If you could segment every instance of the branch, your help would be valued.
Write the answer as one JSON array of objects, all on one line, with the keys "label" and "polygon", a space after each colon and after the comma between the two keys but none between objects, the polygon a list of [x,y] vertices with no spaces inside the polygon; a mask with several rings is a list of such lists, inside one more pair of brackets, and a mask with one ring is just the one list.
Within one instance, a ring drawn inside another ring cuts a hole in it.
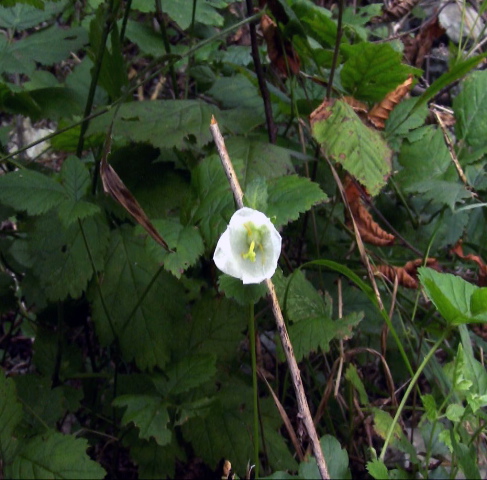
[{"label": "branch", "polygon": [[[277,327],[290,371],[298,405],[298,409],[311,442],[314,455],[316,459],[319,471],[322,479],[329,479],[329,473],[316,430],[311,415],[303,386],[299,369],[294,354],[292,345],[287,330],[272,280],[266,279],[266,283],[272,303],[272,309],[276,322]],[[243,193],[238,180],[224,143],[224,141],[215,118],[212,117],[210,129],[217,147],[220,158],[231,187],[238,208],[243,208]]]}]

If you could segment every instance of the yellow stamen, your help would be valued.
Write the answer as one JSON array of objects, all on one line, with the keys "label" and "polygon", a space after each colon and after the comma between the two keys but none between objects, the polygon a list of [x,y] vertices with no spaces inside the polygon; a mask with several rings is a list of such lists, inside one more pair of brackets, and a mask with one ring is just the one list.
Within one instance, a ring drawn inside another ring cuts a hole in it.
[{"label": "yellow stamen", "polygon": [[256,255],[254,251],[255,245],[255,241],[252,241],[250,245],[249,251],[246,253],[242,253],[242,257],[245,259],[249,259],[251,262],[255,262],[256,258]]}]

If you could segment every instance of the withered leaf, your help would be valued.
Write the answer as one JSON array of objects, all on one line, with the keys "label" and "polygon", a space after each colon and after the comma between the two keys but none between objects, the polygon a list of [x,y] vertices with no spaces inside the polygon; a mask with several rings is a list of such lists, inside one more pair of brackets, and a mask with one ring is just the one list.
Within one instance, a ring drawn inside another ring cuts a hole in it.
[{"label": "withered leaf", "polygon": [[262,30],[267,46],[267,50],[269,58],[272,64],[280,73],[285,78],[287,78],[289,73],[296,75],[299,73],[300,67],[300,60],[298,55],[295,51],[290,41],[281,37],[278,28],[274,21],[267,15],[263,15],[260,22]]},{"label": "withered leaf", "polygon": [[[390,245],[395,241],[395,236],[382,229],[374,220],[364,204],[362,200],[360,191],[356,181],[347,175],[344,182],[345,195],[349,204],[351,212],[357,226],[363,242],[379,246],[385,246]],[[351,227],[351,220],[349,217],[346,224]],[[365,190],[364,195],[366,194]]]},{"label": "withered leaf", "polygon": [[392,91],[388,93],[382,101],[374,105],[368,114],[368,119],[376,128],[383,129],[385,128],[385,123],[394,108],[404,97],[411,89],[413,82],[413,78],[411,74],[406,81],[399,85]]},{"label": "withered leaf", "polygon": [[111,126],[105,144],[104,150],[100,164],[100,175],[105,193],[107,193],[116,201],[147,231],[150,236],[166,250],[171,251],[168,245],[155,228],[142,208],[135,198],[125,185],[113,168],[108,164],[107,159],[111,145]]},{"label": "withered leaf", "polygon": [[387,265],[376,265],[374,268],[374,274],[381,274],[392,282],[395,282],[397,277],[399,285],[407,288],[416,289],[418,288],[419,284],[417,277],[417,272],[418,268],[424,265],[431,268],[438,270],[439,268],[436,258],[429,258],[425,261],[420,258],[407,262],[403,267],[399,267]]},{"label": "withered leaf", "polygon": [[474,262],[479,266],[478,280],[477,282],[478,286],[483,287],[487,286],[487,266],[481,257],[473,254],[469,254],[465,255],[463,251],[462,241],[460,241],[451,249],[451,253],[455,254],[462,259],[469,260]]}]

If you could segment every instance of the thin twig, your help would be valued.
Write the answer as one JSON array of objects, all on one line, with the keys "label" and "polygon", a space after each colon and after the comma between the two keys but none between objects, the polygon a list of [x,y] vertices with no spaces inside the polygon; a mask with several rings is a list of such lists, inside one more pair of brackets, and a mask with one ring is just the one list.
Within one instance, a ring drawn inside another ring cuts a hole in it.
[{"label": "thin twig", "polygon": [[[293,352],[293,348],[290,340],[274,286],[273,281],[267,278],[266,283],[271,300],[273,312],[283,348],[287,361],[296,395],[299,413],[301,417],[311,442],[314,455],[316,459],[319,471],[322,479],[330,479],[327,466],[309,408],[304,390],[298,365]],[[212,117],[210,128],[212,134],[224,169],[230,184],[237,206],[242,209],[243,203],[243,192],[240,185],[227,151],[217,121]]]},{"label": "thin twig", "polygon": [[[271,102],[260,59],[259,51],[257,43],[256,27],[254,22],[250,22],[249,27],[251,43],[251,51],[255,68],[257,78],[264,105],[267,129],[270,143],[275,144],[276,142],[276,129],[273,118]],[[252,0],[246,0],[247,12],[248,17],[253,16],[253,9]]]}]

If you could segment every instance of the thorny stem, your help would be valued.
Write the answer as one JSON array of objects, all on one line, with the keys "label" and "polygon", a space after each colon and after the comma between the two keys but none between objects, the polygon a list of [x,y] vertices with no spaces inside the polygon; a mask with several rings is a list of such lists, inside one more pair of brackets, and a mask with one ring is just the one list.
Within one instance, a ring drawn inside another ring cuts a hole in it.
[{"label": "thorny stem", "polygon": [[[271,300],[273,313],[276,321],[277,328],[290,371],[298,405],[298,411],[309,437],[320,474],[322,479],[330,479],[329,475],[327,465],[323,454],[304,390],[299,369],[278,300],[274,285],[271,279],[265,280]],[[213,116],[209,127],[213,137],[224,169],[230,184],[238,208],[243,208],[243,193],[238,180],[224,143],[224,141],[215,118]]]}]

